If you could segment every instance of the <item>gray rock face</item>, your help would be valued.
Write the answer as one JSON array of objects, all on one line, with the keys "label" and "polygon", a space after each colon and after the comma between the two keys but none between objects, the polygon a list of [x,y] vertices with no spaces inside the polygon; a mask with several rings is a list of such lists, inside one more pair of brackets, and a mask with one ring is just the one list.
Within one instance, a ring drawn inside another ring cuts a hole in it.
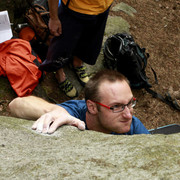
[{"label": "gray rock face", "polygon": [[52,135],[43,135],[31,130],[32,121],[0,116],[0,179],[67,179],[110,179],[114,180],[118,179],[128,179],[132,180],[141,179],[149,179],[178,180],[180,176],[180,134],[166,135],[143,135],[123,136],[109,135],[92,131],[79,131],[77,128],[69,126],[64,126],[60,128]]}]

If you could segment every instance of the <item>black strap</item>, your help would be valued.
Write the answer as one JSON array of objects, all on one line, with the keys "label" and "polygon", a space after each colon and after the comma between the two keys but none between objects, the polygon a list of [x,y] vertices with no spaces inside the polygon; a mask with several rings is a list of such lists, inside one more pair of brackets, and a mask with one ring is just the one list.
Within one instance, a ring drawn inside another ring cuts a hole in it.
[{"label": "black strap", "polygon": [[[31,54],[32,52],[32,56],[33,54],[36,58],[33,62],[39,69],[40,63],[37,58],[38,58],[36,53],[32,48]],[[42,74],[39,80],[40,82],[45,78],[45,74],[42,70]]]},{"label": "black strap", "polygon": [[150,66],[151,69],[154,75],[156,85],[157,83],[158,85],[158,81],[156,73],[154,69]]},{"label": "black strap", "polygon": [[177,110],[180,111],[180,107],[175,99],[172,99],[172,98],[168,92],[164,98],[161,94],[160,94],[147,87],[145,87],[145,90],[149,93],[155,98],[157,98],[161,100],[163,102],[167,104]]},{"label": "black strap", "polygon": [[66,4],[66,7],[68,7],[70,0],[68,0]]}]

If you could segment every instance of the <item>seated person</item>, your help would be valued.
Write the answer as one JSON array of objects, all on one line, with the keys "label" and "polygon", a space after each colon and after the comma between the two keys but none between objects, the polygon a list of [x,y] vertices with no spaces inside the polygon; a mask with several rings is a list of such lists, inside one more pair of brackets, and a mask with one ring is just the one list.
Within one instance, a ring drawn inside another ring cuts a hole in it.
[{"label": "seated person", "polygon": [[149,132],[144,126],[138,118],[133,116],[133,108],[136,103],[136,99],[134,98],[127,79],[123,75],[118,72],[111,70],[103,70],[98,72],[90,79],[86,85],[85,90],[85,100],[70,100],[65,102],[61,104],[53,104],[46,101],[38,97],[33,96],[21,97],[15,98],[9,105],[10,110],[13,116],[26,119],[36,120],[32,127],[32,129],[36,130],[43,133],[53,133],[59,127],[66,124],[75,126],[82,130],[92,130],[105,133],[112,134],[122,134],[126,135],[141,134],[149,134]]}]

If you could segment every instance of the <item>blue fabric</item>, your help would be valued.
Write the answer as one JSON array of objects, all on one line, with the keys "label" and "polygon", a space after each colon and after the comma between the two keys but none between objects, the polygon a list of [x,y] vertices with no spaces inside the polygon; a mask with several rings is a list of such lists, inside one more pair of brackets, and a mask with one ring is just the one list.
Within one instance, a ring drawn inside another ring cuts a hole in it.
[{"label": "blue fabric", "polygon": [[60,6],[61,2],[61,0],[59,0],[58,7]]},{"label": "blue fabric", "polygon": [[[86,115],[87,107],[85,101],[86,100],[70,100],[65,102],[64,102],[60,104],[56,104],[66,109],[69,113],[71,115],[85,122],[86,125]],[[150,134],[149,132],[142,123],[137,117],[133,116],[132,121],[131,128],[129,132],[124,134],[113,133],[111,134],[118,135],[125,135],[142,134]],[[87,127],[86,128],[87,130]]]}]

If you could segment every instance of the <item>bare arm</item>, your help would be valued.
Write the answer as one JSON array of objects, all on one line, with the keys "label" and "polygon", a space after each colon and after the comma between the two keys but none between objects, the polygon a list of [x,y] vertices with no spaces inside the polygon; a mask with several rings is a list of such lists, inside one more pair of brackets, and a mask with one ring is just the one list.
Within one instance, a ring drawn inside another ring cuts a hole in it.
[{"label": "bare arm", "polygon": [[10,111],[13,116],[25,119],[36,120],[42,116],[44,114],[53,110],[57,108],[57,105],[50,103],[46,101],[41,98],[33,96],[28,96],[26,97],[18,97],[14,99],[14,100],[10,102],[9,107]]},{"label": "bare arm", "polygon": [[61,23],[58,17],[58,6],[59,0],[48,0],[50,14],[49,27],[51,34],[55,36],[58,36],[62,34],[62,30]]},{"label": "bare arm", "polygon": [[81,130],[85,130],[85,123],[80,120],[72,116],[63,108],[57,105],[48,102],[38,97],[33,96],[29,96],[25,97],[19,97],[10,102],[9,107],[10,110],[13,116],[25,119],[37,120],[36,121],[31,128],[38,131],[38,132],[47,133],[52,133],[59,127],[65,124],[72,125],[77,127]]}]

